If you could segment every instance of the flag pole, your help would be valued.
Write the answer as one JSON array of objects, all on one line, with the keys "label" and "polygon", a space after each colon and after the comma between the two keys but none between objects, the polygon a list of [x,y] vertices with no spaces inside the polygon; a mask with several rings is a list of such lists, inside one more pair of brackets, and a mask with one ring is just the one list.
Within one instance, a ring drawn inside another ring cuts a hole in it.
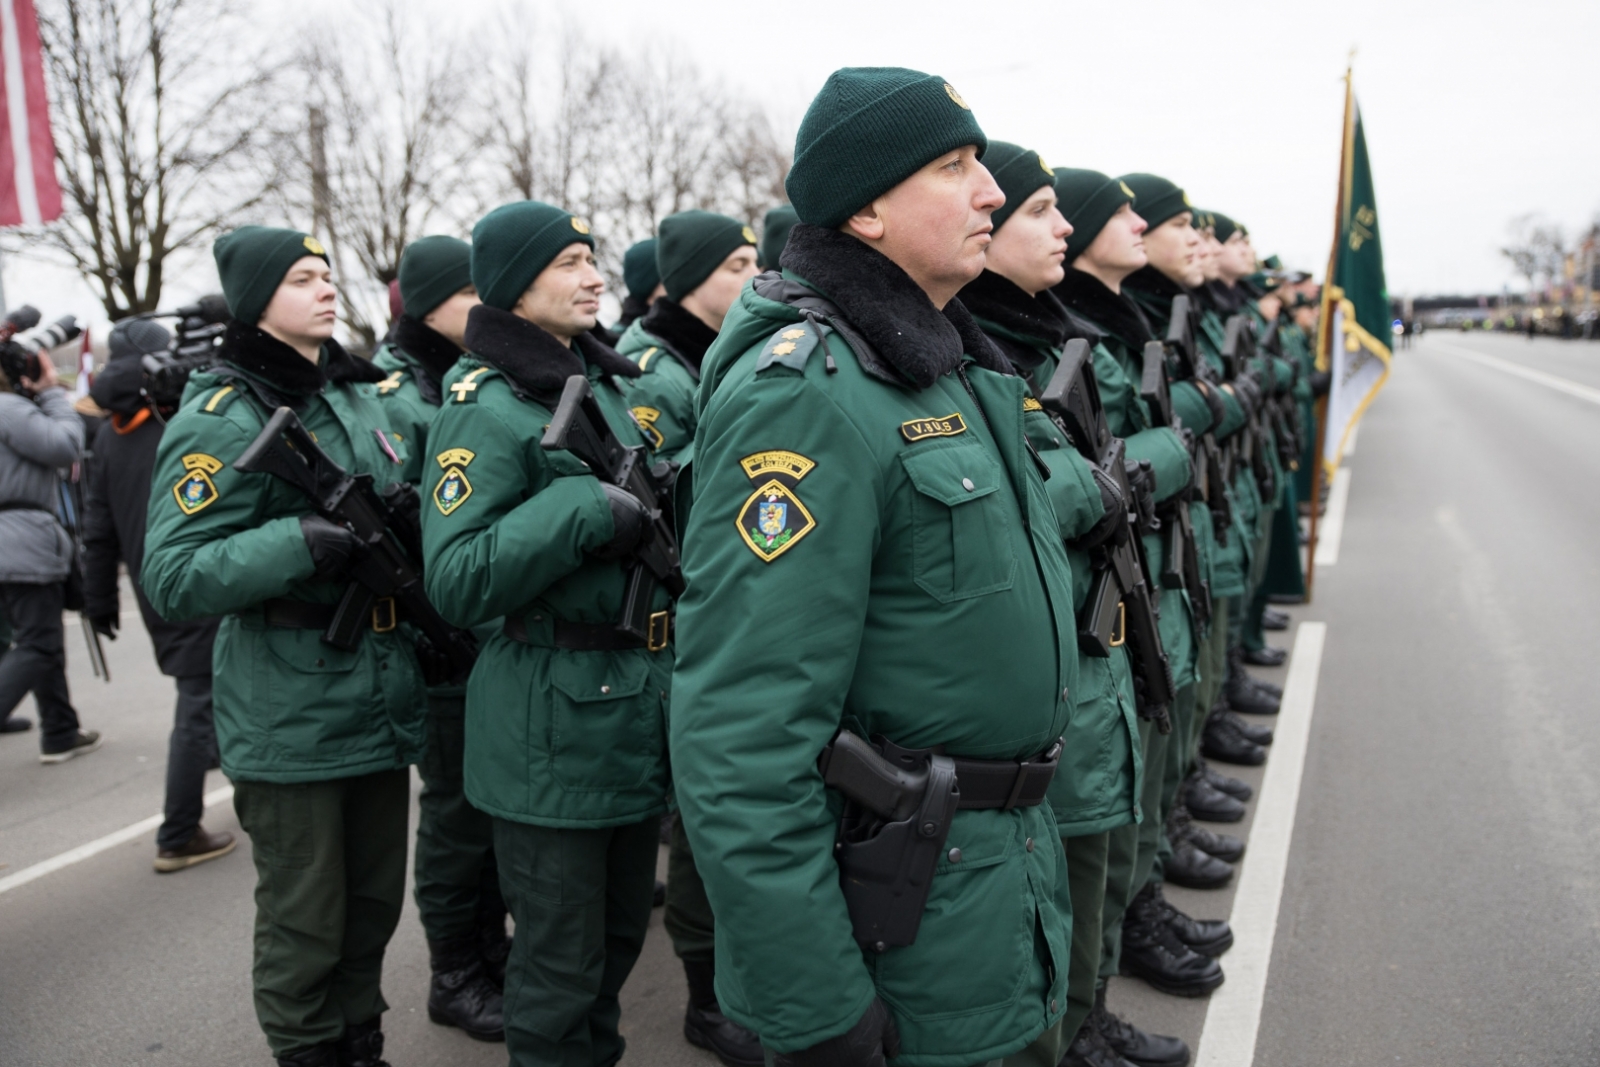
[{"label": "flag pole", "polygon": [[[1344,77],[1346,89],[1339,183],[1336,198],[1334,234],[1321,292],[1317,340],[1317,368],[1331,372],[1333,363],[1331,350],[1332,330],[1333,283],[1342,239],[1351,154],[1354,106],[1353,89],[1353,62],[1356,50],[1351,48]],[[1314,591],[1315,563],[1326,466],[1324,455],[1326,442],[1328,397],[1324,395],[1315,406],[1315,447],[1306,568],[1306,604],[1312,601]]]}]

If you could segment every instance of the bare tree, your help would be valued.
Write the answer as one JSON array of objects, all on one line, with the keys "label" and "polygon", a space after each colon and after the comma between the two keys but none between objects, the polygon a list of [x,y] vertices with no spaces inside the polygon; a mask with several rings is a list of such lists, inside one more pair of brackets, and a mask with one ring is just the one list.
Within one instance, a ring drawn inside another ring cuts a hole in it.
[{"label": "bare tree", "polygon": [[66,201],[63,218],[24,236],[29,243],[60,252],[96,291],[111,320],[158,307],[171,258],[197,246],[222,226],[257,207],[270,190],[255,163],[269,128],[262,119],[272,63],[269,56],[237,54],[226,46],[238,15],[228,0],[41,0],[38,13],[51,101],[58,171]]},{"label": "bare tree", "polygon": [[1511,242],[1500,250],[1515,272],[1527,280],[1530,290],[1538,289],[1541,279],[1547,288],[1564,275],[1569,252],[1567,236],[1560,225],[1546,222],[1539,215],[1524,215],[1510,223]]}]

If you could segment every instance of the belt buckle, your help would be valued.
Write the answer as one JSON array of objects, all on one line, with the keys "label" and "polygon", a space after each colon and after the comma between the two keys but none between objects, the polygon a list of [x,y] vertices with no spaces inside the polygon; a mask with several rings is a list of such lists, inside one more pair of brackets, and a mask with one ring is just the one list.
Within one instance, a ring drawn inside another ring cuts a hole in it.
[{"label": "belt buckle", "polygon": [[647,650],[653,653],[663,650],[667,645],[670,634],[670,613],[666,610],[653,613],[649,618],[646,641]]},{"label": "belt buckle", "polygon": [[398,622],[397,604],[393,596],[379,598],[374,602],[372,610],[372,630],[376,633],[387,633],[396,629]]}]

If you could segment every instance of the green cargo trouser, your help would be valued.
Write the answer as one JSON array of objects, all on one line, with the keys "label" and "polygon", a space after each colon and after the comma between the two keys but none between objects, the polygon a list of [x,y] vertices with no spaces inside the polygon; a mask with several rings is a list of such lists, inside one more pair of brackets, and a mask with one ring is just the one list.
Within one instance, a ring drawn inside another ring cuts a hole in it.
[{"label": "green cargo trouser", "polygon": [[1107,856],[1109,832],[1062,838],[1067,864],[1073,923],[1067,994],[1068,1008],[1057,1024],[1047,1029],[1027,1047],[1000,1061],[1007,1067],[1056,1067],[1092,1009],[1096,990],[1101,981],[1099,974],[1103,942],[1102,916],[1107,886]]},{"label": "green cargo trouser", "polygon": [[1171,735],[1162,735],[1149,720],[1139,719],[1139,726],[1144,768],[1139,809],[1142,821],[1113,829],[1108,833],[1107,882],[1102,925],[1103,938],[1100,975],[1104,978],[1117,974],[1120,962],[1121,931],[1124,914],[1133,897],[1146,882],[1155,861],[1157,840],[1162,830],[1159,814],[1166,746]]},{"label": "green cargo trouser", "polygon": [[1165,832],[1166,822],[1177,802],[1178,793],[1188,769],[1187,740],[1191,734],[1196,713],[1195,705],[1196,687],[1192,684],[1180,688],[1177,692],[1170,710],[1173,728],[1166,739],[1158,813],[1146,807],[1146,821],[1154,820],[1154,842],[1156,854],[1147,880],[1157,882],[1163,881],[1165,863],[1172,851],[1170,842]]},{"label": "green cargo trouser", "polygon": [[[1233,604],[1228,619],[1228,648],[1243,645],[1255,597],[1261,586],[1267,564],[1272,534],[1271,515],[1263,525],[1263,531],[1256,541],[1252,552],[1250,570],[1246,580],[1246,591],[1240,598],[1232,598]],[[1255,620],[1259,626],[1259,616]]]},{"label": "green cargo trouser", "polygon": [[714,963],[714,919],[709,901],[691,851],[690,845],[679,818],[673,819],[669,853],[666,895],[663,923],[672,941],[675,954],[682,960],[698,963]]},{"label": "green cargo trouser", "polygon": [[618,994],[642,950],[650,917],[659,840],[658,816],[635,824],[597,829],[558,829],[493,818],[494,844],[503,892],[516,926],[507,966],[504,1012],[507,1048],[513,1067],[560,1065],[567,1067],[608,1067],[622,1057],[625,1043],[618,1031],[620,1016]]},{"label": "green cargo trouser", "polygon": [[253,980],[255,1009],[274,1056],[337,1040],[349,1025],[369,1022],[388,1008],[379,989],[385,950],[396,927],[403,903],[409,803],[409,770],[402,768],[363,776],[300,784],[236,781],[234,803],[242,828],[250,835],[257,874]]},{"label": "green cargo trouser", "polygon": [[1197,652],[1200,680],[1197,691],[1196,708],[1191,730],[1186,742],[1191,766],[1198,751],[1199,739],[1206,717],[1221,695],[1227,667],[1228,622],[1235,597],[1213,598],[1213,623],[1209,633]]},{"label": "green cargo trouser", "polygon": [[469,804],[463,793],[464,695],[429,693],[426,748],[418,768],[423,782],[414,863],[414,895],[426,937],[432,941],[468,936],[477,932],[479,912],[498,914],[503,910],[494,859],[492,819]]}]

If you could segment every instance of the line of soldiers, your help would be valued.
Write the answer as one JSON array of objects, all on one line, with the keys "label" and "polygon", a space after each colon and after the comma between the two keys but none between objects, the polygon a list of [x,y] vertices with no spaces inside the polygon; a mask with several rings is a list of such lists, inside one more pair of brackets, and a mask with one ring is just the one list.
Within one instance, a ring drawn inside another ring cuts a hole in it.
[{"label": "line of soldiers", "polygon": [[405,250],[398,283],[405,310],[370,363],[333,341],[337,302],[325,250],[311,235],[247,226],[217,241],[214,252],[232,319],[218,365],[194,374],[156,458],[142,586],[163,617],[224,616],[215,651],[216,736],[258,870],[254,984],[257,1015],[280,1065],[383,1064],[381,965],[402,906],[410,763],[424,779],[413,883],[432,957],[431,1018],[508,1046],[511,1063],[608,1066],[623,1056],[618,995],[641,950],[653,901],[662,815],[672,819],[664,920],[688,979],[685,1036],[731,1065],[1186,1064],[1188,1048],[1111,1015],[1105,980],[1124,972],[1177,995],[1202,996],[1220,985],[1228,924],[1186,917],[1163,898],[1161,884],[1224,885],[1245,846],[1194,821],[1238,821],[1250,788],[1205,762],[1261,763],[1271,733],[1235,713],[1272,714],[1280,694],[1243,668],[1282,660],[1262,631],[1288,624],[1267,601],[1301,594],[1293,468],[1308,472],[1309,310],[1302,278],[1259,269],[1245,230],[1160,177],[1049,168],[1033,150],[988,140],[960,94],[942,78],[899,68],[844,68],[830,77],[801,123],[787,193],[758,236],[746,222],[699,210],[674,214],[628,256],[621,337],[598,325],[603,288],[588,222],[557,206],[524,200],[494,209],[465,241],[429,236]]}]

